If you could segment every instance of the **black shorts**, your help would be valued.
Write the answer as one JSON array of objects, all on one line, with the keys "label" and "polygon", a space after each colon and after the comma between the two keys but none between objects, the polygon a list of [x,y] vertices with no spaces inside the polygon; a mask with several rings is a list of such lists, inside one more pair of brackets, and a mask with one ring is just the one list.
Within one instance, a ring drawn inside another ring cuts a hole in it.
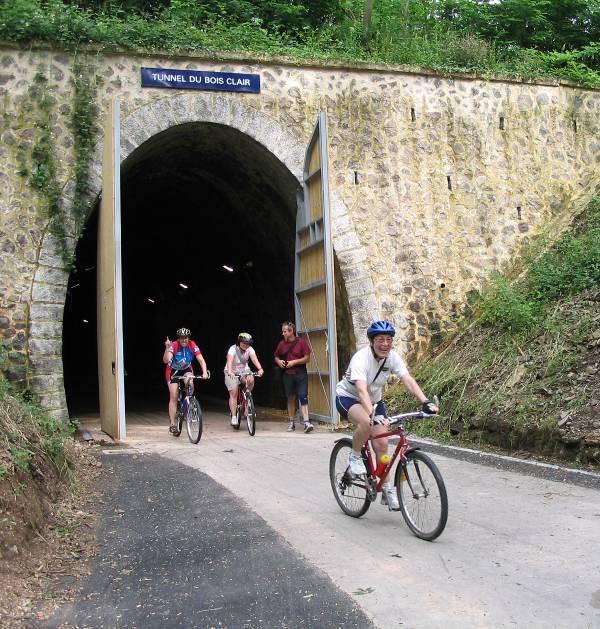
[{"label": "black shorts", "polygon": [[284,373],[282,376],[282,380],[286,397],[296,396],[302,406],[308,404],[308,376],[306,371],[303,371],[296,374],[290,374]]}]

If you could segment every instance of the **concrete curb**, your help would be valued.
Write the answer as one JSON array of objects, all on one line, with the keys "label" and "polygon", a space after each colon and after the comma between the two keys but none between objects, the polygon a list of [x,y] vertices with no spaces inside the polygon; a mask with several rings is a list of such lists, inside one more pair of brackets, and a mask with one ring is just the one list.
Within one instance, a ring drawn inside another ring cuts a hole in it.
[{"label": "concrete curb", "polygon": [[[487,466],[525,474],[549,480],[568,483],[588,488],[600,489],[600,473],[584,471],[541,462],[525,460],[514,457],[443,444],[427,440],[410,438],[411,444],[421,447],[428,452]],[[390,442],[397,444],[398,438],[391,438]]]}]

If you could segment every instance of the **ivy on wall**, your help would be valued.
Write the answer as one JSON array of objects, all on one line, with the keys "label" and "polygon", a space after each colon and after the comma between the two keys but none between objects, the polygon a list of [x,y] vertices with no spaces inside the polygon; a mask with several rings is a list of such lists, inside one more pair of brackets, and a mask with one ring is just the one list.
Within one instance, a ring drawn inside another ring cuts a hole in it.
[{"label": "ivy on wall", "polygon": [[36,190],[45,203],[45,209],[48,219],[48,229],[56,239],[66,269],[74,264],[74,253],[68,245],[68,220],[72,221],[71,234],[76,237],[80,235],[91,206],[89,179],[89,171],[99,131],[96,121],[98,110],[96,99],[97,90],[100,80],[94,73],[94,69],[87,63],[75,60],[72,70],[73,100],[71,112],[70,127],[73,135],[74,167],[74,196],[70,210],[66,207],[62,195],[62,189],[58,177],[57,149],[53,132],[53,119],[56,100],[50,93],[48,87],[48,80],[43,67],[39,69],[29,90],[29,96],[35,108],[35,126],[39,134],[31,149],[31,169],[23,169],[22,173],[27,175],[30,186]]},{"label": "ivy on wall", "polygon": [[57,167],[56,148],[52,132],[52,115],[56,99],[48,92],[48,80],[43,68],[39,68],[34,78],[33,83],[28,91],[32,103],[35,107],[36,117],[35,125],[39,134],[32,147],[31,156],[31,166],[28,172],[28,180],[30,185],[45,200],[47,216],[49,220],[48,227],[59,243],[66,265],[68,262],[67,257],[66,234],[62,198],[57,176]]},{"label": "ivy on wall", "polygon": [[74,176],[75,180],[73,207],[73,213],[76,225],[77,234],[78,236],[89,213],[91,203],[89,181],[89,171],[95,146],[100,128],[95,124],[98,114],[98,106],[96,100],[97,89],[100,83],[100,78],[96,76],[92,79],[93,73],[92,68],[87,64],[77,61],[73,64],[72,81],[74,87],[71,126],[74,138],[75,170]]}]

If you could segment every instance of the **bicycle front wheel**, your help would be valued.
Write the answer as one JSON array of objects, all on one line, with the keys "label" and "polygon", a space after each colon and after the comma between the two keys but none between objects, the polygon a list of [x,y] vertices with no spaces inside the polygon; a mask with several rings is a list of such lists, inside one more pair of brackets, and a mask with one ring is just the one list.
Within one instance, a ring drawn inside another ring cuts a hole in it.
[{"label": "bicycle front wheel", "polygon": [[369,508],[371,503],[368,497],[368,489],[364,477],[355,478],[351,475],[348,464],[348,458],[352,448],[352,439],[344,438],[337,441],[331,453],[329,470],[332,489],[337,502],[343,511],[349,516],[358,518],[365,514]]},{"label": "bicycle front wheel", "polygon": [[246,418],[248,431],[250,436],[254,436],[256,428],[256,413],[252,395],[248,392],[246,403]]},{"label": "bicycle front wheel", "polygon": [[442,476],[434,462],[427,455],[417,450],[407,452],[405,461],[399,463],[396,472],[396,485],[401,511],[408,526],[416,536],[427,541],[431,541],[437,538],[443,531],[447,523],[448,511],[447,493]]},{"label": "bicycle front wheel", "polygon": [[194,396],[189,399],[189,405],[186,420],[186,425],[188,437],[192,443],[197,444],[201,438],[203,426],[202,421],[202,411],[199,402]]}]

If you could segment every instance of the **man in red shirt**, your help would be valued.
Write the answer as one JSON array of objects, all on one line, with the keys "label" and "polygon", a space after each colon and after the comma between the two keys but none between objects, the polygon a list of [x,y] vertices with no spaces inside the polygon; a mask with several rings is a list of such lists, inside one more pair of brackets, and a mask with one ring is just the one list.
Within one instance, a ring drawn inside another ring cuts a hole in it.
[{"label": "man in red shirt", "polygon": [[295,336],[295,323],[287,321],[282,324],[282,332],[283,340],[279,342],[274,355],[275,364],[283,370],[282,379],[287,399],[287,406],[289,418],[288,432],[295,431],[294,419],[296,411],[296,403],[299,402],[303,420],[305,433],[310,433],[314,428],[309,420],[308,405],[308,378],[306,366],[310,358],[311,348],[307,341],[302,337]]}]

